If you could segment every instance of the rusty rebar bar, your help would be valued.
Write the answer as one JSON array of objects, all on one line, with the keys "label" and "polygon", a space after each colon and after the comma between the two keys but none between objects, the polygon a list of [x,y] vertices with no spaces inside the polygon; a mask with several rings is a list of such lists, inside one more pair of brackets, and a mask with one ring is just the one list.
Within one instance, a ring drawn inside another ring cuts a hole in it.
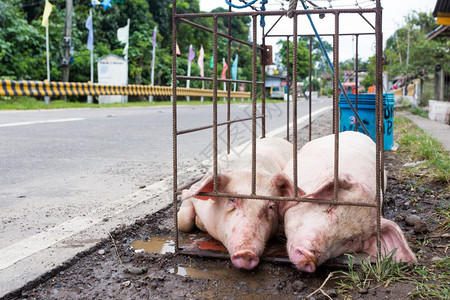
[{"label": "rusty rebar bar", "polygon": [[[203,26],[191,21],[187,20],[184,18],[179,18],[179,21],[187,24],[192,26],[210,33],[213,33],[213,30],[207,27]],[[252,44],[250,43],[228,35],[218,32],[218,36],[225,38],[230,40],[247,46],[252,47]]]},{"label": "rusty rebar bar", "polygon": [[[263,200],[288,201],[304,202],[321,204],[340,205],[352,206],[365,207],[377,207],[376,204],[364,203],[353,202],[343,201],[338,201],[326,199],[317,199],[297,197],[288,197],[274,196],[252,195],[243,194],[221,193],[215,193],[199,192],[198,195],[201,196],[211,196],[221,198],[238,198],[242,199]],[[181,194],[181,191],[177,193]]]},{"label": "rusty rebar bar", "polygon": [[309,131],[308,140],[311,141],[312,135],[312,127],[311,129],[312,123],[312,36],[309,36],[309,93],[308,97],[309,103],[308,102],[309,114],[309,127],[308,125]]},{"label": "rusty rebar bar", "polygon": [[339,13],[335,13],[335,35],[333,40],[334,44],[333,49],[334,47],[333,55],[334,71],[333,84],[334,82],[333,105],[334,106],[333,121],[335,138],[334,157],[334,200],[338,202],[338,195],[339,159],[339,96],[340,92],[339,85]]},{"label": "rusty rebar bar", "polygon": [[[176,88],[177,76],[176,59],[177,61],[176,50],[176,18],[172,18],[172,133],[173,145],[172,143],[173,159],[173,208],[174,230],[173,230],[175,238],[175,253],[177,254],[179,250],[179,244],[177,212],[177,203],[178,197],[176,192],[178,188],[177,167],[177,112],[177,93]],[[172,0],[172,15],[175,16],[176,14],[176,0]]]},{"label": "rusty rebar bar", "polygon": [[293,20],[293,71],[292,78],[293,100],[293,154],[294,152],[293,159],[293,181],[294,187],[298,187],[298,164],[296,152],[297,152],[298,142],[297,116],[297,104],[298,100],[297,83],[297,66],[298,44],[298,35],[297,37],[298,29],[298,15],[294,13]]},{"label": "rusty rebar bar", "polygon": [[[238,17],[247,16],[253,17],[254,16],[277,16],[284,15],[287,13],[284,11],[254,11],[228,12],[224,12],[204,13],[200,13],[178,14],[176,18],[187,18],[185,19],[194,18],[213,18],[214,16],[223,17],[228,17],[229,15]],[[327,9],[326,13],[333,14],[338,13],[350,14],[355,13],[376,13],[376,8],[354,9]],[[298,10],[294,11],[295,15],[317,14],[321,14],[325,13],[323,9],[308,9],[307,11],[303,10]]]},{"label": "rusty rebar bar", "polygon": [[217,101],[218,103],[217,94],[218,85],[217,76],[218,46],[218,18],[216,14],[213,18],[213,79],[213,192],[217,194],[218,182],[218,151],[217,122]]},{"label": "rusty rebar bar", "polygon": [[376,32],[376,28],[371,24],[369,20],[367,20],[367,18],[361,13],[358,14],[369,24],[367,25],[371,26]]},{"label": "rusty rebar bar", "polygon": [[376,36],[375,34],[376,42],[376,190],[377,212],[377,250],[381,255],[381,220],[382,194],[380,194],[381,190],[383,187],[381,184],[384,179],[382,179],[382,175],[384,169],[382,164],[383,148],[383,96],[382,67],[382,12],[380,0],[376,0],[376,7],[377,11],[376,16]]},{"label": "rusty rebar bar", "polygon": [[[189,76],[182,75],[178,75],[177,78],[183,80],[189,80],[208,81],[213,81],[214,79],[209,77]],[[252,81],[250,80],[241,80],[225,79],[217,78],[217,81],[220,82],[239,83],[243,83],[252,84]],[[264,84],[264,82],[260,81],[255,82],[259,85]]]},{"label": "rusty rebar bar", "polygon": [[252,41],[253,45],[252,62],[252,119],[252,175],[251,194],[254,195],[256,194],[256,127],[256,121],[257,99],[257,88],[256,84],[257,78],[257,69],[256,65],[257,57],[257,24],[256,20],[257,16],[253,14],[252,19]]},{"label": "rusty rebar bar", "polygon": [[[375,35],[375,32],[371,33],[341,33],[340,36],[350,36],[358,34],[359,35]],[[288,37],[292,37],[292,34],[276,34],[272,35],[267,35],[267,37],[278,37],[283,38]],[[315,37],[315,34],[299,34],[296,36],[301,37],[311,37],[309,36]],[[334,36],[334,33],[331,33],[327,34],[320,34],[321,37],[325,37],[326,36],[330,37]]]},{"label": "rusty rebar bar", "polygon": [[[230,82],[226,82],[227,94],[227,122],[229,122],[231,118],[231,87]],[[227,49],[227,63],[228,67],[227,72],[227,78],[231,78],[230,74],[231,68],[230,62],[231,52],[231,44],[232,40],[228,38]],[[230,134],[231,128],[231,123],[227,123],[227,154],[231,153],[230,152],[231,146],[231,138]],[[232,36],[231,29],[231,16],[228,16],[228,31],[227,33],[230,38]],[[229,6],[229,12],[231,12],[231,6]]]},{"label": "rusty rebar bar", "polygon": [[289,141],[290,141],[289,131],[290,125],[289,127],[290,121],[290,95],[291,89],[290,91],[291,86],[290,81],[290,55],[289,51],[290,49],[290,45],[289,36],[286,37],[287,41],[287,55],[286,53],[287,59],[287,74],[286,78],[287,100],[287,121],[286,128],[287,136],[286,140]]},{"label": "rusty rebar bar", "polygon": [[272,26],[265,34],[263,32],[263,38],[267,37],[270,32],[278,23],[284,16],[285,15],[281,15],[277,20]]},{"label": "rusty rebar bar", "polygon": [[[204,126],[188,129],[178,131],[177,134],[180,135],[195,132],[204,130],[209,129],[214,127],[214,125],[207,125],[205,126]],[[252,120],[252,117],[248,117],[250,118],[244,118],[226,121],[226,122],[217,123],[217,127],[218,126],[230,125],[230,124],[242,122]],[[255,117],[258,119],[262,119],[264,117],[261,115]]]},{"label": "rusty rebar bar", "polygon": [[[265,138],[266,128],[265,108],[266,104],[266,90],[264,85],[261,90],[261,103],[262,101],[261,110],[263,116],[264,116],[261,121],[261,127],[262,132],[261,134],[261,138]],[[262,51],[266,51],[262,49],[260,57],[261,73],[261,77],[263,82],[265,82],[265,66],[266,60],[265,58],[267,54],[267,52],[262,53]],[[266,47],[264,35],[264,29],[263,27],[262,39],[262,43],[263,49],[266,49]]]},{"label": "rusty rebar bar", "polygon": [[[358,75],[359,69],[359,35],[356,35],[355,38],[356,38],[355,45],[356,50],[355,53],[355,84],[356,82],[355,89],[356,87],[355,96],[355,110],[357,114],[358,112],[358,106],[359,86],[359,73]],[[358,123],[355,119],[355,131],[358,131]]]}]

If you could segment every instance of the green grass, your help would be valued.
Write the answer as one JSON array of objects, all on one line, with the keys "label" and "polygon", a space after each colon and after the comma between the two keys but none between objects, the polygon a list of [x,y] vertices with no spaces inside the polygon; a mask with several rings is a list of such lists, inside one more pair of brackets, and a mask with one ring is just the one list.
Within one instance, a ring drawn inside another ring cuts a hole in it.
[{"label": "green grass", "polygon": [[368,258],[358,262],[360,266],[355,265],[355,258],[348,254],[349,262],[349,267],[348,271],[336,271],[336,274],[340,274],[341,280],[337,282],[339,294],[345,295],[351,291],[355,291],[383,286],[387,287],[394,282],[412,282],[416,285],[414,291],[405,296],[405,298],[438,299],[450,299],[450,257],[447,256],[428,267],[423,265],[407,265],[398,263],[393,259],[394,251],[384,256],[379,256],[374,264]]},{"label": "green grass", "polygon": [[420,117],[428,118],[428,112],[422,108],[420,107],[411,107],[410,110],[411,113],[415,115],[422,116]]},{"label": "green grass", "polygon": [[[102,104],[89,104],[85,102],[76,102],[57,99],[51,99],[50,104],[46,105],[43,100],[37,100],[36,98],[24,96],[18,97],[0,97],[0,110],[22,110],[45,109],[79,108],[94,108],[117,107],[141,107],[164,106],[168,106],[172,105],[172,101],[154,101],[150,103],[146,101],[137,102]],[[196,100],[192,100],[188,102],[183,98],[176,103],[182,105],[211,105],[212,103],[211,99],[209,98],[203,102]],[[266,99],[266,103],[282,103],[282,100],[278,100]],[[243,103],[237,98],[235,102],[231,101],[232,104],[239,104]],[[226,104],[220,97],[217,104]],[[248,99],[244,99],[244,103],[249,103]],[[261,103],[261,100],[257,101]]]},{"label": "green grass", "polygon": [[434,299],[450,299],[450,257],[447,256],[442,259],[432,264],[431,268],[421,265],[415,266],[409,274],[405,274],[406,279],[412,280],[416,285],[415,290],[409,294],[409,298]]},{"label": "green grass", "polygon": [[446,233],[450,232],[450,200],[446,200],[444,205],[439,207],[436,207],[434,213],[435,219],[438,223],[439,225],[437,229],[435,230],[438,232],[442,231],[442,232]]},{"label": "green grass", "polygon": [[405,170],[413,175],[416,174],[424,174],[433,181],[441,182],[450,185],[450,157],[449,152],[444,149],[441,144],[425,133],[406,118],[400,116],[394,118],[394,127],[398,136],[397,141],[399,144],[399,148],[398,153],[409,161],[425,161],[427,162],[414,167],[409,167]]},{"label": "green grass", "polygon": [[399,281],[402,279],[404,271],[407,267],[407,265],[403,265],[395,261],[393,257],[395,253],[396,249],[385,255],[378,255],[375,263],[371,263],[370,257],[359,261],[359,266],[357,266],[353,263],[357,260],[351,255],[347,254],[349,262],[348,265],[348,271],[337,271],[336,273],[341,275],[342,280],[337,283],[341,293],[344,293],[349,291],[367,289],[374,285],[379,284],[387,286],[392,282]]}]

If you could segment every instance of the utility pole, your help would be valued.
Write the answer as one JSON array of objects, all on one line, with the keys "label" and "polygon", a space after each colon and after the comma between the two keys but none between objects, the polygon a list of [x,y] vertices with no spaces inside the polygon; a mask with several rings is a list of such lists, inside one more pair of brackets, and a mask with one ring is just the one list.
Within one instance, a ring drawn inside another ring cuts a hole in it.
[{"label": "utility pole", "polygon": [[66,13],[65,24],[64,47],[63,45],[64,52],[62,62],[62,81],[65,82],[69,81],[70,67],[71,53],[71,47],[72,25],[73,4],[73,0],[66,0]]},{"label": "utility pole", "polygon": [[410,34],[412,25],[408,24],[408,28],[407,41],[407,49],[406,66],[406,72],[408,73],[409,60],[410,44]]},{"label": "utility pole", "polygon": [[397,46],[397,50],[398,48],[397,53],[398,51],[400,65],[402,65],[402,59],[399,43],[398,35],[396,32],[395,34]]}]

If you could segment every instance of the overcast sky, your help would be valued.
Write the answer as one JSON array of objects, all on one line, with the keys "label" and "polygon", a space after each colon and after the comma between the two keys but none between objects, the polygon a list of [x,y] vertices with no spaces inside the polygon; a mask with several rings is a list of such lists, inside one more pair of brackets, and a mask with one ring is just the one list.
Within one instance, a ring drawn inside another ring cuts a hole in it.
[{"label": "overcast sky", "polygon": [[[404,17],[413,11],[424,12],[429,12],[434,10],[436,0],[381,0],[381,4],[383,8],[383,40],[385,41],[400,27],[405,24]],[[346,32],[350,33],[373,32],[370,26],[356,14],[350,15],[343,15],[340,20],[340,33]],[[373,36],[360,36],[359,43],[359,58],[366,59],[374,54],[374,40]],[[350,37],[342,37],[340,40],[340,61],[354,57],[354,52],[353,39]],[[319,34],[329,33],[333,33],[334,29],[334,17],[328,16],[321,20],[317,17],[312,17]],[[332,5],[337,8],[341,6],[348,8],[356,8],[354,5],[357,1],[361,7],[374,7],[374,2],[367,0],[332,0]],[[280,34],[292,33],[292,22],[284,17],[274,28],[271,33]],[[218,6],[228,8],[224,0],[200,0],[200,9],[203,11],[210,11]],[[299,18],[299,33],[309,34],[313,33],[309,24],[306,18]],[[281,7],[280,2],[286,3],[284,7],[288,6],[287,1],[273,0],[268,0],[268,9],[278,9]],[[278,19],[276,17],[266,18],[267,29]],[[318,5],[328,6],[328,0],[311,0]],[[374,14],[365,14],[366,18],[375,26]],[[273,38],[265,40],[267,44],[275,45],[278,39]],[[240,1],[234,0],[233,3],[239,5]],[[332,39],[323,38],[332,44]],[[258,36],[261,37],[261,31],[258,29]],[[297,7],[301,8],[300,2]],[[260,5],[258,0],[256,6]]]}]

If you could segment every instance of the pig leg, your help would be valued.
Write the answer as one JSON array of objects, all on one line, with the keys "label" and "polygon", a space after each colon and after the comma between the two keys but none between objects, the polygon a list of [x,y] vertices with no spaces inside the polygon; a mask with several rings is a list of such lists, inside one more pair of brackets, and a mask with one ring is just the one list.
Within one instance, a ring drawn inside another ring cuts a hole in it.
[{"label": "pig leg", "polygon": [[194,228],[195,224],[194,220],[196,219],[196,214],[194,206],[192,200],[194,199],[187,199],[182,202],[182,204],[177,214],[178,218],[178,227],[181,231],[188,232],[192,231]]},{"label": "pig leg", "polygon": [[192,231],[196,225],[201,231],[207,231],[204,225],[199,216],[196,212],[195,207],[192,201],[198,201],[195,199],[188,199],[183,201],[178,214],[178,227],[181,231],[188,232]]},{"label": "pig leg", "polygon": [[206,232],[207,232],[205,225],[203,223],[198,215],[195,218],[195,224],[197,227],[198,228],[203,231]]}]

